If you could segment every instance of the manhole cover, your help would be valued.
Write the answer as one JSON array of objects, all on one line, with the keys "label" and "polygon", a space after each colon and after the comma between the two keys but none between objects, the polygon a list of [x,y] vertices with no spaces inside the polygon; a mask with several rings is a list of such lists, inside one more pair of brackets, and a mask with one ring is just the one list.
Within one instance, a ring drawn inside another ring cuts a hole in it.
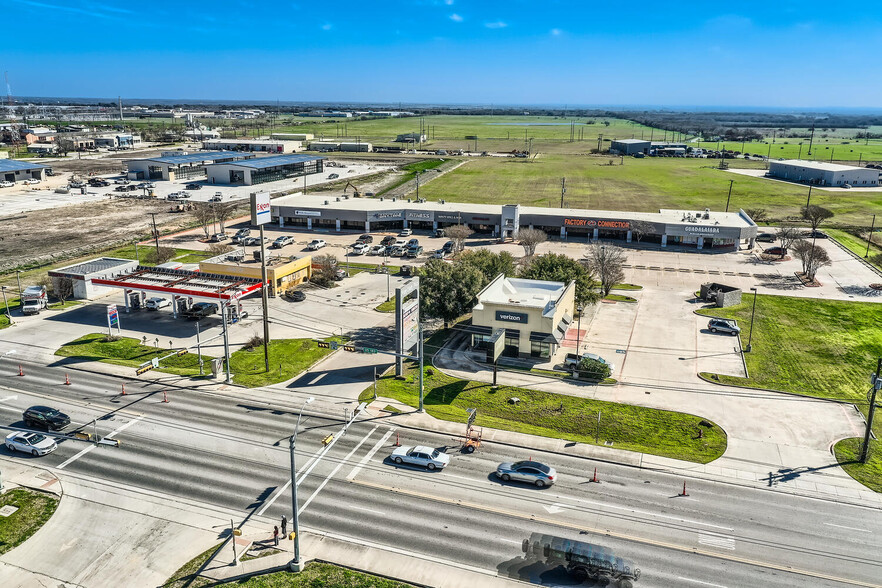
[{"label": "manhole cover", "polygon": [[0,516],[4,517],[8,517],[13,514],[14,514],[19,508],[11,505],[7,505],[0,508]]}]

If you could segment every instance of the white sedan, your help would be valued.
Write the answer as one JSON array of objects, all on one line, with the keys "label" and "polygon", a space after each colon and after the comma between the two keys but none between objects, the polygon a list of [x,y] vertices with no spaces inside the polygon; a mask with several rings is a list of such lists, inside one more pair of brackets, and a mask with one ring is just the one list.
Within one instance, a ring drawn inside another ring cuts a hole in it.
[{"label": "white sedan", "polygon": [[430,470],[441,469],[450,463],[450,456],[435,449],[429,447],[421,446],[409,447],[403,446],[395,449],[390,458],[397,464],[409,464],[424,467]]},{"label": "white sedan", "polygon": [[41,434],[33,432],[14,432],[7,436],[5,442],[6,447],[11,451],[18,451],[36,456],[40,456],[45,455],[57,449],[57,443],[51,438]]}]

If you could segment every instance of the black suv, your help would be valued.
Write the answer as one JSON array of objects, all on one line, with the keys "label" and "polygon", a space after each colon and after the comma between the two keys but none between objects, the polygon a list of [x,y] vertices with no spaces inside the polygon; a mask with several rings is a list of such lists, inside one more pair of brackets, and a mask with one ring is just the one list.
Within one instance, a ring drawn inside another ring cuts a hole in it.
[{"label": "black suv", "polygon": [[199,184],[195,183],[189,183],[185,186],[187,190],[199,190],[203,187]]},{"label": "black suv", "polygon": [[199,302],[190,307],[185,315],[190,319],[197,319],[209,316],[218,312],[218,305],[214,303],[204,302]]},{"label": "black suv", "polygon": [[384,246],[389,246],[395,243],[396,241],[396,237],[392,236],[386,236],[381,240],[380,244]]},{"label": "black suv", "polygon": [[357,240],[357,242],[368,244],[373,242],[373,238],[371,235],[367,234],[362,234]]},{"label": "black suv", "polygon": [[32,406],[23,412],[23,420],[26,426],[37,428],[43,428],[47,430],[60,430],[69,425],[71,423],[69,416],[55,409],[44,406]]}]

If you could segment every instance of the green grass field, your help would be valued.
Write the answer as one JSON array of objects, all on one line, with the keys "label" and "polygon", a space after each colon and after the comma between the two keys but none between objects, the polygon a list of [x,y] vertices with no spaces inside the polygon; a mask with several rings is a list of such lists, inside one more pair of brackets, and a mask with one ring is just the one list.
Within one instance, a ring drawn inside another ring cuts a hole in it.
[{"label": "green grass field", "polygon": [[24,488],[13,488],[0,495],[0,507],[11,505],[19,509],[9,517],[0,517],[0,556],[24,542],[47,522],[56,510],[59,500],[53,495]]},{"label": "green grass field", "polygon": [[[319,360],[333,352],[330,348],[318,348],[316,341],[309,339],[279,339],[270,341],[269,350],[269,372],[265,371],[264,347],[238,350],[231,355],[230,366],[234,383],[249,387],[265,386],[291,379]],[[338,336],[322,340],[344,342]]]},{"label": "green grass field", "polygon": [[[707,463],[721,456],[726,449],[726,434],[719,426],[699,427],[700,416],[556,394],[521,388],[500,386],[495,391],[490,384],[456,379],[434,370],[427,370],[424,380],[425,390],[424,405],[427,412],[435,418],[464,423],[467,418],[466,408],[473,407],[478,409],[477,425],[596,445],[612,442],[612,447],[701,463]],[[414,407],[418,406],[418,392],[415,380],[418,370],[409,365],[404,381],[388,375],[377,382],[377,394]],[[368,402],[373,399],[373,385],[361,394],[359,400]],[[515,396],[522,400],[516,405],[509,404],[508,399]],[[601,411],[601,426],[597,428],[597,412]],[[698,429],[703,429],[703,438],[698,438]]]},{"label": "green grass field", "polygon": [[[798,215],[807,198],[807,187],[731,173],[717,169],[713,160],[668,158],[624,159],[624,165],[619,165],[620,158],[588,157],[547,154],[534,159],[490,158],[475,159],[421,187],[421,195],[427,199],[494,204],[517,202],[526,205],[557,208],[560,202],[560,179],[567,177],[566,207],[590,209],[655,212],[662,208],[702,210],[706,207],[716,210],[725,210],[730,179],[734,182],[729,210],[765,208],[773,221]],[[812,203],[829,208],[836,214],[830,224],[837,225],[869,226],[873,213],[882,215],[882,192],[831,192],[812,190]]]},{"label": "green grass field", "polygon": [[863,438],[850,438],[839,441],[834,447],[834,452],[838,461],[845,471],[855,479],[873,491],[882,493],[882,443],[879,439],[871,440],[867,463],[863,464],[859,461]]},{"label": "green grass field", "polygon": [[[90,361],[96,361],[135,368],[155,357],[163,357],[172,351],[170,350],[142,344],[138,339],[123,337],[107,342],[105,333],[92,333],[65,344],[55,352],[56,355]],[[198,355],[189,353],[182,356],[173,356],[162,361],[156,371],[189,377],[199,377]],[[212,359],[203,354],[203,360],[207,363]],[[206,366],[203,370],[210,375],[210,369]]]}]

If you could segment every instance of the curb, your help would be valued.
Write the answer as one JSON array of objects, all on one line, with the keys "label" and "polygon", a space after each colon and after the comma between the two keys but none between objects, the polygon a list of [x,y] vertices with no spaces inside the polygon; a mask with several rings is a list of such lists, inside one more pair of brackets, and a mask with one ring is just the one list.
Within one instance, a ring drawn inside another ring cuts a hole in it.
[{"label": "curb", "polygon": [[698,378],[708,383],[721,386],[727,386],[747,390],[752,390],[775,393],[785,395],[811,400],[828,402],[840,404],[851,405],[860,414],[861,414],[856,405],[853,401],[819,397],[772,389],[758,387],[754,387],[737,384],[729,384],[716,381],[702,375],[710,372],[702,372],[697,374]]}]

